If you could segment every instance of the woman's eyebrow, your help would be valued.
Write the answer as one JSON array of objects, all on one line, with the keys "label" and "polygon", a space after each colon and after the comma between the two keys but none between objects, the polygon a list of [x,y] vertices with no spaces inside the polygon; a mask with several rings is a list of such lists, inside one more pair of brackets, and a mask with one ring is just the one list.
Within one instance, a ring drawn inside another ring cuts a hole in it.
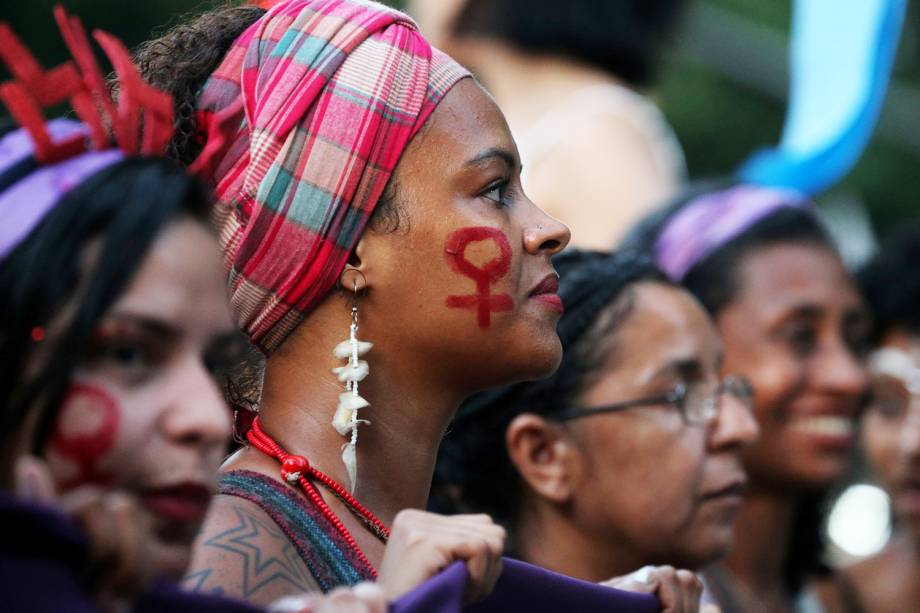
[{"label": "woman's eyebrow", "polygon": [[127,323],[139,327],[146,333],[161,337],[165,340],[171,340],[181,335],[180,331],[176,328],[162,321],[153,318],[138,314],[126,312],[115,312],[108,318],[116,323]]},{"label": "woman's eyebrow", "polygon": [[690,380],[700,379],[705,371],[702,359],[696,356],[690,356],[686,357],[679,357],[670,360],[655,370],[653,374],[647,378],[646,383],[658,380],[662,377],[677,377],[681,379]]},{"label": "woman's eyebrow", "polygon": [[498,147],[494,147],[485,150],[465,162],[464,167],[482,166],[496,159],[498,159],[511,169],[516,169],[518,165],[517,157],[509,150]]}]

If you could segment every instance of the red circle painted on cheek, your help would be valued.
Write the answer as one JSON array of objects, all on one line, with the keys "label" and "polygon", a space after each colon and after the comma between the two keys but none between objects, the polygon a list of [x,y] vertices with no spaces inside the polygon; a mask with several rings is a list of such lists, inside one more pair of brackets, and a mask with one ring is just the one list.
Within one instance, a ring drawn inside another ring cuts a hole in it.
[{"label": "red circle painted on cheek", "polygon": [[97,471],[96,462],[113,448],[121,418],[120,411],[114,399],[101,388],[85,384],[75,383],[70,388],[66,396],[49,442],[53,450],[59,455],[76,463],[79,469],[79,476],[73,481],[82,482],[105,482],[110,478]]},{"label": "red circle painted on cheek", "polygon": [[[445,251],[449,264],[457,273],[470,278],[476,283],[477,294],[462,296],[448,296],[447,305],[451,308],[466,308],[476,310],[478,322],[481,328],[489,328],[492,312],[508,311],[514,308],[513,299],[507,294],[491,294],[490,286],[509,272],[512,256],[511,248],[507,238],[499,229],[490,227],[470,227],[457,230],[449,236],[445,246]],[[466,249],[471,243],[491,240],[498,248],[499,256],[478,268],[465,257]]]}]

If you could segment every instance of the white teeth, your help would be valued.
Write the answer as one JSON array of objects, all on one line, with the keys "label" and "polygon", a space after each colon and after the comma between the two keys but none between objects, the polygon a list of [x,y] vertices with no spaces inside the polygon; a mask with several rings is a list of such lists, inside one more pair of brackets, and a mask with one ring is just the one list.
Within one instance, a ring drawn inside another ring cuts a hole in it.
[{"label": "white teeth", "polygon": [[854,433],[855,429],[855,425],[853,420],[849,418],[838,416],[818,416],[814,417],[805,417],[795,420],[794,429],[811,434],[825,436],[848,436]]}]

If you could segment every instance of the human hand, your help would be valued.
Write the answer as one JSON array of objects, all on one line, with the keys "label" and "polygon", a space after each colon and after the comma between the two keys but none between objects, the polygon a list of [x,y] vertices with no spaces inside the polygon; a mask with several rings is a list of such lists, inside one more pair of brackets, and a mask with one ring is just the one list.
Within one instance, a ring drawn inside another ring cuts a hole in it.
[{"label": "human hand", "polygon": [[501,556],[506,535],[505,530],[486,515],[466,515],[446,516],[412,509],[402,511],[396,516],[380,569],[379,582],[390,601],[399,597],[433,576],[455,561],[462,560],[466,562],[469,575],[465,595],[465,603],[481,600],[491,592],[501,572]]},{"label": "human hand", "polygon": [[386,597],[383,590],[379,585],[372,583],[361,583],[351,587],[341,587],[336,589],[328,594],[307,594],[282,598],[269,606],[268,610],[273,613],[386,613],[388,607]]},{"label": "human hand", "polygon": [[108,610],[120,609],[149,587],[155,572],[148,561],[147,545],[152,529],[138,510],[139,504],[133,496],[120,490],[107,491],[95,486],[82,486],[63,494],[57,492],[50,470],[44,461],[34,456],[26,456],[17,459],[14,469],[14,484],[16,496],[20,499],[56,508],[73,519],[81,526],[88,541],[90,562],[87,572],[99,605]]},{"label": "human hand", "polygon": [[664,613],[719,613],[719,608],[714,605],[700,605],[700,598],[702,594],[702,584],[695,574],[688,570],[679,570],[669,566],[646,566],[630,574],[604,581],[602,585],[626,591],[655,594],[659,599]]}]

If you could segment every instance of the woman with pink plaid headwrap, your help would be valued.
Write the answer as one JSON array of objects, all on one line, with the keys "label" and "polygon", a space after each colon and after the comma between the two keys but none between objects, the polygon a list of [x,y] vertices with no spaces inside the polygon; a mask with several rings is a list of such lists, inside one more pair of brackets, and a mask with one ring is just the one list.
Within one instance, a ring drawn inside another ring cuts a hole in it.
[{"label": "woman with pink plaid headwrap", "polygon": [[[143,46],[138,59],[149,80],[175,95],[180,134],[170,151],[212,182],[219,198],[216,217],[236,321],[267,358],[257,419],[247,435],[251,444],[226,461],[222,488],[199,539],[188,585],[266,603],[284,595],[378,578],[391,599],[455,560],[465,560],[471,577],[466,594],[470,600],[487,594],[498,577],[504,532],[484,516],[445,517],[408,509],[424,509],[438,445],[459,403],[470,393],[495,385],[550,374],[562,354],[555,327],[562,310],[550,258],[569,242],[569,230],[536,207],[521,191],[519,155],[501,111],[464,69],[424,40],[409,17],[381,5],[361,0],[286,0],[267,9],[237,8],[209,14]],[[346,423],[347,433],[361,426],[355,465],[342,462],[343,437],[330,423],[343,394],[342,380],[360,401],[360,419]],[[332,355],[357,320],[362,341],[373,341],[373,349],[357,341]],[[346,356],[357,370],[330,374]]]}]

